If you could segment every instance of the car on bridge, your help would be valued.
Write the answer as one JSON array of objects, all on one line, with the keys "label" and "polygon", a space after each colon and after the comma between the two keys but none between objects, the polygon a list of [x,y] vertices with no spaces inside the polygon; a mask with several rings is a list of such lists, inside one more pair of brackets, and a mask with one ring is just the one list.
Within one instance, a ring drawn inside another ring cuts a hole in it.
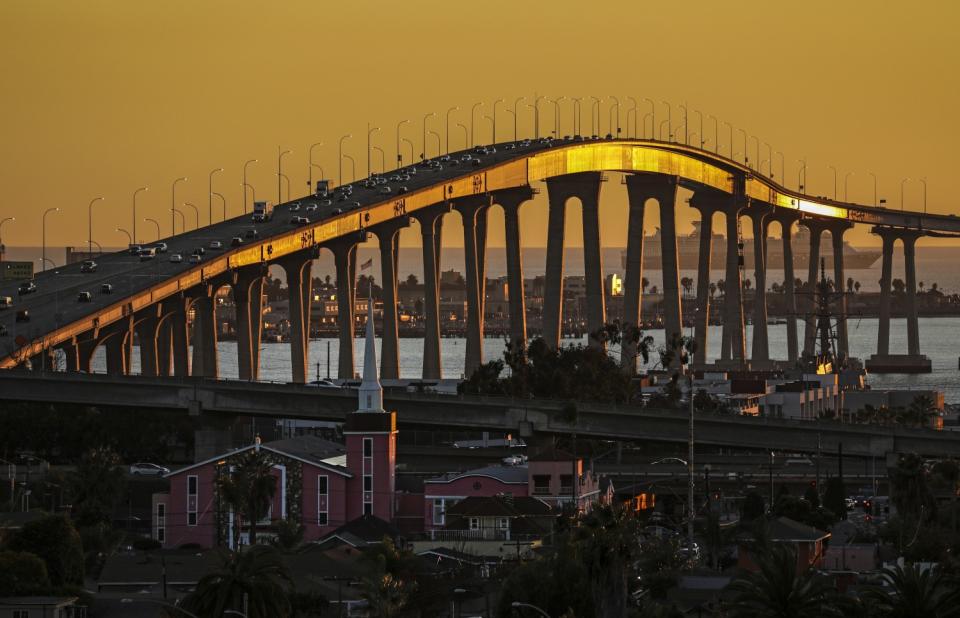
[{"label": "car on bridge", "polygon": [[17,312],[16,316],[15,321],[19,323],[26,322],[30,322],[30,317],[29,310],[23,309]]},{"label": "car on bridge", "polygon": [[92,302],[92,296],[89,291],[82,291],[78,293],[77,302]]},{"label": "car on bridge", "polygon": [[113,288],[112,284],[108,283],[103,283],[100,287],[100,293],[103,294],[110,294],[113,292]]},{"label": "car on bridge", "polygon": [[157,253],[166,253],[168,250],[168,245],[164,242],[158,242],[154,244],[154,248],[155,248]]},{"label": "car on bridge", "polygon": [[244,237],[247,239],[254,239],[258,238],[259,234],[257,230],[255,229],[250,229],[245,232]]},{"label": "car on bridge", "polygon": [[223,244],[221,241],[217,240],[212,240],[209,244],[209,248],[212,250],[219,250],[223,248]]},{"label": "car on bridge", "polygon": [[243,240],[240,236],[236,236],[232,238],[231,242],[231,246],[236,247],[240,246],[243,244]]},{"label": "car on bridge", "polygon": [[290,219],[290,225],[305,225],[311,223],[307,217],[299,216],[295,216]]},{"label": "car on bridge", "polygon": [[98,267],[98,265],[95,261],[91,260],[87,260],[82,262],[80,270],[81,273],[92,273],[96,271]]},{"label": "car on bridge", "polygon": [[18,287],[18,295],[24,295],[36,292],[37,291],[37,287],[34,281],[29,281],[22,284]]},{"label": "car on bridge", "polygon": [[137,476],[161,476],[170,472],[170,469],[156,464],[144,462],[137,462],[129,466],[129,474]]},{"label": "car on bridge", "polygon": [[201,263],[202,259],[201,255],[200,255],[196,253],[190,255],[189,259],[189,263],[194,264],[196,264]]},{"label": "car on bridge", "polygon": [[154,259],[157,253],[157,249],[154,247],[150,247],[144,248],[139,252],[139,257],[140,261],[148,261]]},{"label": "car on bridge", "polygon": [[183,262],[183,258],[181,254],[179,253],[175,253],[170,255],[169,262],[174,263],[181,263]]}]

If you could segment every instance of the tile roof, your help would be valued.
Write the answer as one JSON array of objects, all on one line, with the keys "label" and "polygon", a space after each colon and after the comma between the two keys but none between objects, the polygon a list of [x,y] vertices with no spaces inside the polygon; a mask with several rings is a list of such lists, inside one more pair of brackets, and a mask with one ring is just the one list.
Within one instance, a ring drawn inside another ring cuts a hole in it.
[{"label": "tile roof", "polygon": [[769,528],[768,533],[771,540],[776,541],[784,541],[807,542],[815,541],[830,537],[830,533],[822,531],[785,517],[781,517],[769,522]]},{"label": "tile roof", "polygon": [[461,472],[453,472],[445,474],[441,476],[425,480],[424,483],[448,483],[459,479],[480,476],[490,477],[505,483],[518,484],[528,484],[528,467],[525,465],[511,466],[499,465],[494,465]]}]

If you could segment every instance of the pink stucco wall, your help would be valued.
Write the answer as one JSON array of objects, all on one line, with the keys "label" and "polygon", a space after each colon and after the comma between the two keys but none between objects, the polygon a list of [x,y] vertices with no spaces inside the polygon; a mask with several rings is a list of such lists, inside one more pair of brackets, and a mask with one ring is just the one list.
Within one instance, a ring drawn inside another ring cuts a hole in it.
[{"label": "pink stucco wall", "polygon": [[468,497],[492,497],[498,494],[511,494],[516,497],[524,497],[529,495],[528,483],[507,483],[487,475],[472,475],[467,475],[448,482],[424,482],[424,530],[428,531],[440,526],[435,526],[433,522],[433,503],[435,498],[449,498],[460,499]]},{"label": "pink stucco wall", "polygon": [[[346,516],[349,522],[364,515],[364,500],[363,479],[365,474],[372,474],[372,490],[369,497],[372,498],[372,515],[390,523],[394,518],[395,503],[396,431],[388,433],[346,434],[347,466],[352,475],[346,487],[347,499]],[[368,460],[363,457],[363,438],[370,438],[372,442],[372,457]]]}]

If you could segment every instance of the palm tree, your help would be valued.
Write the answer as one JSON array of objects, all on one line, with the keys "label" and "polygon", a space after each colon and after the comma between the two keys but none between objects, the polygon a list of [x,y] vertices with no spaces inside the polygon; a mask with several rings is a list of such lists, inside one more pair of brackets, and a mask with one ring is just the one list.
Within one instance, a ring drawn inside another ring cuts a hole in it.
[{"label": "palm tree", "polygon": [[745,290],[750,290],[752,286],[752,282],[749,278],[745,278],[743,282],[743,287],[744,285]]},{"label": "palm tree", "polygon": [[685,295],[689,295],[691,292],[693,284],[693,279],[689,277],[682,277],[680,281],[681,285],[684,290]]},{"label": "palm tree", "polygon": [[[272,473],[272,465],[258,447],[245,453],[234,466],[234,470],[228,474],[223,474],[218,482],[220,491],[224,501],[245,519],[249,526],[249,545],[256,545],[257,523],[268,515],[271,502],[276,492],[276,479]],[[239,531],[239,525],[234,528]]]},{"label": "palm tree", "polygon": [[852,293],[854,288],[855,281],[852,277],[848,277],[846,284],[848,293]]},{"label": "palm tree", "polygon": [[717,283],[713,282],[712,281],[709,285],[709,293],[711,300],[712,300],[716,293],[718,288]]},{"label": "palm tree", "polygon": [[648,279],[646,277],[642,277],[641,281],[642,293],[646,294],[646,290],[650,283]]},{"label": "palm tree", "polygon": [[289,594],[293,586],[293,582],[277,551],[267,546],[253,546],[242,552],[228,552],[223,555],[220,569],[207,574],[199,580],[195,591],[184,600],[183,608],[202,616],[223,616],[227,610],[242,611],[250,618],[287,618],[291,613]]},{"label": "palm tree", "polygon": [[854,284],[854,289],[858,294],[861,288],[861,284],[859,281],[855,281]]},{"label": "palm tree", "polygon": [[917,520],[921,518],[926,519],[932,517],[936,504],[935,500],[927,484],[927,474],[922,457],[913,453],[906,453],[901,455],[896,467],[892,472],[890,482],[890,496],[901,518]]},{"label": "palm tree", "polygon": [[658,292],[658,287],[655,285],[651,287],[651,293],[652,295],[656,295]]},{"label": "palm tree", "polygon": [[894,568],[887,568],[883,570],[882,576],[886,583],[886,587],[871,587],[863,592],[864,601],[870,606],[871,614],[883,617],[912,618],[943,618],[960,616],[960,590],[939,566],[922,570],[919,565],[912,564],[906,567],[898,565]]},{"label": "palm tree", "polygon": [[722,296],[726,295],[725,294],[725,280],[721,279],[717,281],[717,288]]},{"label": "palm tree", "polygon": [[594,509],[575,530],[575,539],[579,548],[580,558],[587,572],[592,593],[595,614],[598,618],[627,616],[630,567],[637,558],[637,520],[622,506],[603,506]]},{"label": "palm tree", "polygon": [[799,570],[796,551],[791,547],[779,544],[772,544],[765,553],[757,555],[758,572],[747,574],[731,583],[728,589],[734,593],[730,615],[734,617],[806,618],[843,615],[836,603],[836,595],[826,580],[810,568]]}]

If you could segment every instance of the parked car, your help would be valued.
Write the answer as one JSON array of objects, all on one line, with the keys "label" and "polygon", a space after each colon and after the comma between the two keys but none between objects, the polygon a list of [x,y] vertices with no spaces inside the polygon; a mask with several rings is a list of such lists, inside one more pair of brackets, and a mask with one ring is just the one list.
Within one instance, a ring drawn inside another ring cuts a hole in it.
[{"label": "parked car", "polygon": [[92,260],[87,260],[82,262],[80,269],[81,273],[92,273],[96,271],[98,267],[97,263]]},{"label": "parked car", "polygon": [[170,469],[156,464],[143,462],[139,462],[130,465],[129,472],[131,475],[154,476],[161,476],[170,472]]},{"label": "parked car", "polygon": [[503,458],[502,461],[503,464],[509,466],[515,466],[520,465],[525,462],[523,456],[519,455],[510,455]]},{"label": "parked car", "polygon": [[111,294],[113,290],[113,288],[112,284],[108,283],[103,283],[100,287],[100,293],[103,294]]},{"label": "parked car", "polygon": [[77,302],[91,302],[92,296],[89,291],[83,291],[78,293]]},{"label": "parked car", "polygon": [[169,261],[172,263],[182,263],[183,259],[182,255],[178,253],[174,253],[170,255]]},{"label": "parked car", "polygon": [[209,244],[209,248],[212,250],[219,250],[223,248],[223,244],[221,241],[217,240],[212,240]]},{"label": "parked car", "polygon": [[33,293],[37,291],[37,287],[34,281],[29,281],[22,284],[18,287],[18,294],[23,295]]}]

